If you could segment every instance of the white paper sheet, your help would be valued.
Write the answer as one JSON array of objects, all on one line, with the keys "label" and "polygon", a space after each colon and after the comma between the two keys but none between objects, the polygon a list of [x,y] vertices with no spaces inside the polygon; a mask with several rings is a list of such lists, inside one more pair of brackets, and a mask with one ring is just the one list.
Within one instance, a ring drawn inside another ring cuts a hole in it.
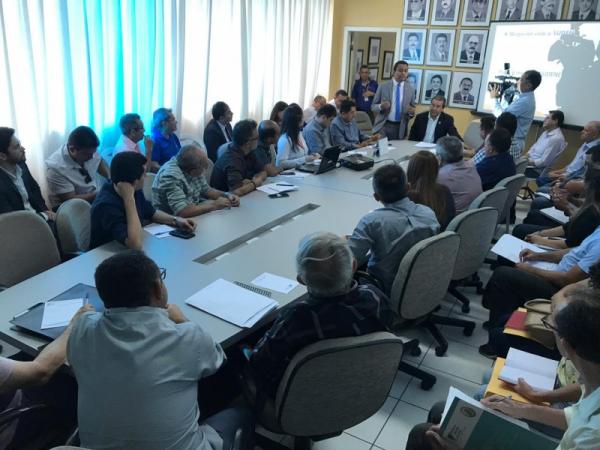
[{"label": "white paper sheet", "polygon": [[157,238],[161,239],[169,236],[169,232],[175,229],[175,228],[168,225],[162,224],[153,224],[146,225],[143,229],[148,232]]},{"label": "white paper sheet", "polygon": [[253,326],[266,314],[278,306],[277,302],[263,295],[258,294],[223,279],[218,279],[193,295],[185,301],[188,304],[236,325],[240,327],[248,328]]},{"label": "white paper sheet", "polygon": [[435,148],[436,146],[436,144],[434,143],[420,142],[416,144],[415,143],[415,147],[424,148]]},{"label": "white paper sheet", "polygon": [[343,155],[345,156],[357,154],[358,155],[366,156],[368,155],[368,151],[364,150],[351,150],[347,152]]},{"label": "white paper sheet", "polygon": [[520,262],[519,255],[524,249],[529,249],[535,252],[544,252],[546,251],[537,246],[517,238],[509,234],[504,234],[492,248],[491,251],[499,256],[501,256],[515,263]]},{"label": "white paper sheet", "polygon": [[260,186],[256,189],[270,195],[271,194],[276,194],[282,192],[293,191],[298,190],[298,186],[296,186],[290,183],[284,182],[278,183],[272,183]]},{"label": "white paper sheet", "polygon": [[42,320],[41,329],[46,329],[67,326],[73,317],[84,304],[84,298],[79,298],[77,299],[64,300],[45,302]]},{"label": "white paper sheet", "polygon": [[257,277],[251,281],[252,284],[271,290],[287,294],[300,284],[294,280],[269,273],[265,272]]},{"label": "white paper sheet", "polygon": [[562,211],[554,207],[550,207],[550,208],[541,209],[540,212],[550,218],[562,224],[564,224],[568,222],[569,221],[569,217],[565,215],[566,214]]},{"label": "white paper sheet", "polygon": [[292,178],[302,179],[310,176],[314,174],[307,172],[295,171],[291,170],[293,171],[285,171],[285,172],[280,174],[280,175],[284,180],[288,178]]}]

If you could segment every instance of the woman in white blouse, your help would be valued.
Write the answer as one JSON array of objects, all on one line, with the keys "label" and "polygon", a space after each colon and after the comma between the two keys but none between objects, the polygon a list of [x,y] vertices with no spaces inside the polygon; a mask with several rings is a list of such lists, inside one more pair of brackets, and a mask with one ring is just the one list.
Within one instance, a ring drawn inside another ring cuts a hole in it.
[{"label": "woman in white blouse", "polygon": [[308,154],[308,147],[305,141],[301,130],[304,122],[302,109],[296,104],[290,104],[284,111],[281,131],[281,135],[278,141],[277,147],[276,166],[286,169],[294,168],[304,163],[313,161],[317,157]]}]

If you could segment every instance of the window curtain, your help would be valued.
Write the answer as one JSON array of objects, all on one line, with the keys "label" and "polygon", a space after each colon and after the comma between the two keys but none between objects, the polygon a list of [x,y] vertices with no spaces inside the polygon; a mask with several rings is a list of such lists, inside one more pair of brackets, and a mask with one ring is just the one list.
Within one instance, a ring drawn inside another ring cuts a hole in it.
[{"label": "window curtain", "polygon": [[4,101],[0,111],[0,126],[12,126],[25,147],[29,166],[38,181],[45,186],[44,159],[63,144],[72,129],[80,125],[91,126],[101,139],[101,148],[112,147],[119,137],[118,120],[123,113],[138,112],[150,133],[152,112],[159,107],[172,107],[179,122],[179,135],[201,139],[203,127],[210,118],[210,108],[218,99],[227,102],[234,113],[234,122],[242,118],[261,119],[267,117],[275,101],[296,102],[305,107],[316,94],[326,94],[329,78],[333,0],[0,0],[0,98]]}]

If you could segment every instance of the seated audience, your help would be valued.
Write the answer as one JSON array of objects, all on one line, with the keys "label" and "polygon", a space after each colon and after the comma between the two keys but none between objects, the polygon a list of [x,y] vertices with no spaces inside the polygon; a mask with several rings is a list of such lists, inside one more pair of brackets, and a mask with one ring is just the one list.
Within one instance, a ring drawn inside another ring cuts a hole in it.
[{"label": "seated audience", "polygon": [[442,230],[444,230],[448,224],[454,217],[456,213],[454,200],[450,191],[445,185],[437,183],[439,168],[439,164],[436,156],[429,151],[421,150],[411,156],[407,170],[407,178],[410,188],[408,192],[408,196],[413,202],[430,207],[434,212]]},{"label": "seated audience", "polygon": [[470,162],[463,160],[463,144],[457,137],[451,136],[444,136],[437,141],[436,150],[436,154],[440,161],[440,165],[437,182],[447,187],[452,194],[457,214],[467,210],[471,203],[482,191],[481,179],[475,167]]},{"label": "seated audience", "polygon": [[196,145],[184,145],[178,154],[162,166],[157,174],[152,186],[154,207],[167,213],[182,217],[192,217],[216,210],[239,205],[239,198],[235,195],[214,189],[209,186],[204,174],[208,166],[208,158],[202,149]]},{"label": "seated audience", "polygon": [[479,133],[482,141],[481,145],[476,149],[471,149],[465,148],[463,154],[467,157],[472,158],[473,163],[476,164],[482,160],[485,156],[485,139],[491,132],[495,127],[495,122],[496,120],[494,116],[483,116],[480,120],[480,129]]},{"label": "seated audience", "polygon": [[515,164],[520,157],[522,149],[522,143],[515,142],[514,136],[518,126],[518,122],[517,117],[512,114],[513,113],[505,112],[499,115],[496,120],[495,128],[502,128],[506,130],[510,133],[511,141],[509,153],[513,158]]},{"label": "seated audience", "polygon": [[370,78],[368,65],[361,65],[359,72],[359,79],[356,80],[351,91],[351,98],[355,103],[358,111],[362,111],[368,114],[372,122],[374,117],[371,108],[374,96],[377,91],[378,85],[377,81]]},{"label": "seated audience", "polygon": [[142,227],[152,222],[171,225],[189,231],[193,231],[196,225],[193,221],[170,215],[166,213],[155,209],[149,201],[144,198],[143,187],[146,168],[146,160],[143,155],[131,152],[123,152],[116,155],[111,162],[111,182],[105,184],[92,204],[91,213],[91,227],[90,248],[95,248],[108,242],[115,240],[133,249],[141,249],[143,237]]},{"label": "seated audience", "polygon": [[454,124],[454,118],[443,111],[446,105],[446,100],[444,96],[438,95],[431,99],[429,112],[423,112],[416,115],[410,131],[408,139],[414,141],[421,141],[429,143],[433,143],[437,142],[439,138],[446,136],[454,136],[461,140],[462,139]]},{"label": "seated audience", "polygon": [[205,127],[203,135],[204,144],[209,158],[214,162],[216,162],[218,158],[217,150],[223,144],[231,142],[233,133],[231,124],[233,116],[232,112],[228,105],[224,102],[220,101],[213,105],[211,112],[212,118]]},{"label": "seated audience", "polygon": [[110,178],[108,168],[97,151],[100,142],[96,134],[90,127],[80,126],[71,132],[66,143],[46,160],[46,172],[50,201],[55,210],[61,203],[72,198],[80,198],[91,203],[95,198],[99,187],[96,180],[97,173],[107,178]]},{"label": "seated audience", "polygon": [[356,269],[356,263],[346,241],[340,237],[331,233],[320,232],[308,235],[300,243],[296,258],[297,280],[307,287],[308,297],[294,303],[282,312],[271,327],[259,341],[251,354],[249,362],[249,371],[259,390],[265,391],[267,395],[274,397],[279,383],[287,366],[295,354],[303,348],[319,340],[362,335],[391,328],[396,314],[391,309],[387,297],[375,286],[368,284],[359,285],[353,278],[353,274]]},{"label": "seated audience", "polygon": [[276,166],[285,169],[294,168],[305,163],[313,161],[319,157],[317,156],[308,154],[308,147],[302,134],[303,118],[301,108],[295,104],[291,104],[284,112],[281,133],[278,142],[277,147]]},{"label": "seated audience", "polygon": [[[189,321],[175,304],[168,304],[168,294],[163,280],[167,273],[140,251],[126,251],[111,256],[98,266],[95,273],[95,283],[106,310],[102,313],[84,313],[74,326],[67,347],[68,358],[78,383],[78,420],[81,445],[88,448],[143,450],[175,448],[186,449],[231,449],[236,431],[241,427],[244,438],[252,440],[253,420],[248,411],[239,407],[222,411],[199,424],[198,381],[215,373],[225,361],[224,351],[197,323]],[[249,442],[242,442],[244,449]]]},{"label": "seated audience", "polygon": [[407,197],[408,185],[405,173],[399,165],[389,164],[378,168],[375,172],[372,180],[375,200],[382,203],[383,207],[370,212],[361,219],[348,240],[349,245],[360,267],[366,263],[368,272],[381,282],[385,293],[389,294],[401,260],[411,247],[418,242],[434,235],[439,231],[439,224],[433,211],[428,207],[416,204]]},{"label": "seated audience", "polygon": [[38,184],[31,174],[26,163],[25,149],[15,134],[15,129],[0,126],[0,214],[16,211],[27,210],[40,214],[46,221],[53,221],[56,215],[47,206]]},{"label": "seated audience", "polygon": [[258,160],[259,164],[263,166],[269,177],[278,175],[282,170],[275,165],[276,157],[276,152],[275,147],[280,135],[280,128],[278,124],[270,120],[262,120],[258,126],[258,140],[257,147],[253,153],[254,157]]},{"label": "seated audience", "polygon": [[331,139],[332,145],[341,146],[345,152],[357,148],[361,148],[378,140],[380,135],[376,134],[370,137],[363,133],[359,129],[355,119],[356,109],[355,103],[351,100],[344,100],[339,107],[339,115],[332,120],[330,128]]},{"label": "seated audience", "polygon": [[340,89],[335,92],[334,98],[328,102],[329,104],[333,105],[336,109],[336,110],[339,116],[340,113],[340,108],[343,101],[349,99],[349,95],[344,89]]},{"label": "seated audience", "polygon": [[508,152],[510,147],[511,140],[509,132],[501,128],[495,128],[488,136],[485,143],[486,149],[486,156],[482,161],[476,164],[476,169],[481,179],[482,187],[484,191],[491,189],[500,181],[505,178],[516,174],[516,170],[514,161],[512,157]]},{"label": "seated audience", "polygon": [[303,134],[308,147],[309,154],[313,154],[317,153],[322,155],[324,150],[332,146],[330,130],[330,126],[337,114],[335,107],[331,105],[327,104],[319,109],[314,119],[313,119],[303,128]]},{"label": "seated audience", "polygon": [[233,139],[214,166],[211,177],[210,185],[219,190],[229,192],[237,196],[243,196],[261,186],[267,177],[267,173],[264,166],[256,159],[253,153],[257,146],[258,138],[257,125],[254,120],[242,120],[235,124],[232,135]]},{"label": "seated audience", "polygon": [[327,103],[326,98],[321,95],[317,95],[314,99],[311,105],[304,109],[303,114],[304,122],[309,123],[316,115],[318,110]]},{"label": "seated audience", "polygon": [[140,117],[138,114],[130,113],[121,117],[119,124],[122,134],[114,148],[113,155],[117,154],[124,151],[132,151],[137,153],[144,154],[139,144],[143,138],[146,159],[148,168],[152,168],[152,157],[153,141],[149,136],[144,137],[145,129]]},{"label": "seated audience", "polygon": [[529,166],[526,170],[525,175],[530,178],[538,178],[546,169],[550,168],[562,153],[566,147],[566,142],[560,127],[561,127],[564,121],[564,115],[562,111],[558,110],[552,110],[544,117],[543,126],[544,131],[537,140],[530,148],[527,155]]},{"label": "seated audience", "polygon": [[283,112],[289,105],[285,102],[281,101],[277,101],[274,105],[270,114],[269,120],[276,123],[280,128],[282,123],[283,117]]},{"label": "seated audience", "polygon": [[177,121],[171,109],[164,108],[160,108],[153,112],[152,129],[152,139],[153,143],[152,154],[152,163],[151,172],[157,172],[160,167],[174,156],[175,156],[181,147],[180,141],[175,133],[177,129]]}]

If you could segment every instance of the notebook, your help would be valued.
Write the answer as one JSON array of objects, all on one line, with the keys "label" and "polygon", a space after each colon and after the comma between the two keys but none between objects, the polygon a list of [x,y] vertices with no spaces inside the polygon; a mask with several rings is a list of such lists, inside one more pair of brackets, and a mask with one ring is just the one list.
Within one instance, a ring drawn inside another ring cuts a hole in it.
[{"label": "notebook", "polygon": [[562,211],[554,207],[548,207],[550,208],[541,209],[540,212],[548,217],[553,220],[561,224],[565,224],[569,221],[569,217]]},{"label": "notebook", "polygon": [[553,360],[512,348],[510,347],[505,364],[499,375],[499,379],[513,385],[517,384],[519,378],[523,378],[527,383],[537,390],[552,390],[554,387],[558,365],[558,361]]},{"label": "notebook", "polygon": [[521,252],[526,249],[529,249],[535,252],[544,252],[547,250],[540,248],[540,247],[517,238],[509,234],[504,234],[491,249],[492,252],[509,260],[515,263],[520,262],[519,256]]},{"label": "notebook", "polygon": [[492,375],[484,393],[484,398],[494,395],[499,395],[505,397],[510,397],[514,400],[523,403],[531,403],[530,401],[516,392],[512,385],[503,381],[498,378],[501,370],[504,368],[505,360],[506,359],[498,357],[494,363]]},{"label": "notebook", "polygon": [[505,327],[517,330],[525,330],[525,320],[527,316],[527,311],[522,311],[517,310],[512,313],[509,319],[506,323]]}]

